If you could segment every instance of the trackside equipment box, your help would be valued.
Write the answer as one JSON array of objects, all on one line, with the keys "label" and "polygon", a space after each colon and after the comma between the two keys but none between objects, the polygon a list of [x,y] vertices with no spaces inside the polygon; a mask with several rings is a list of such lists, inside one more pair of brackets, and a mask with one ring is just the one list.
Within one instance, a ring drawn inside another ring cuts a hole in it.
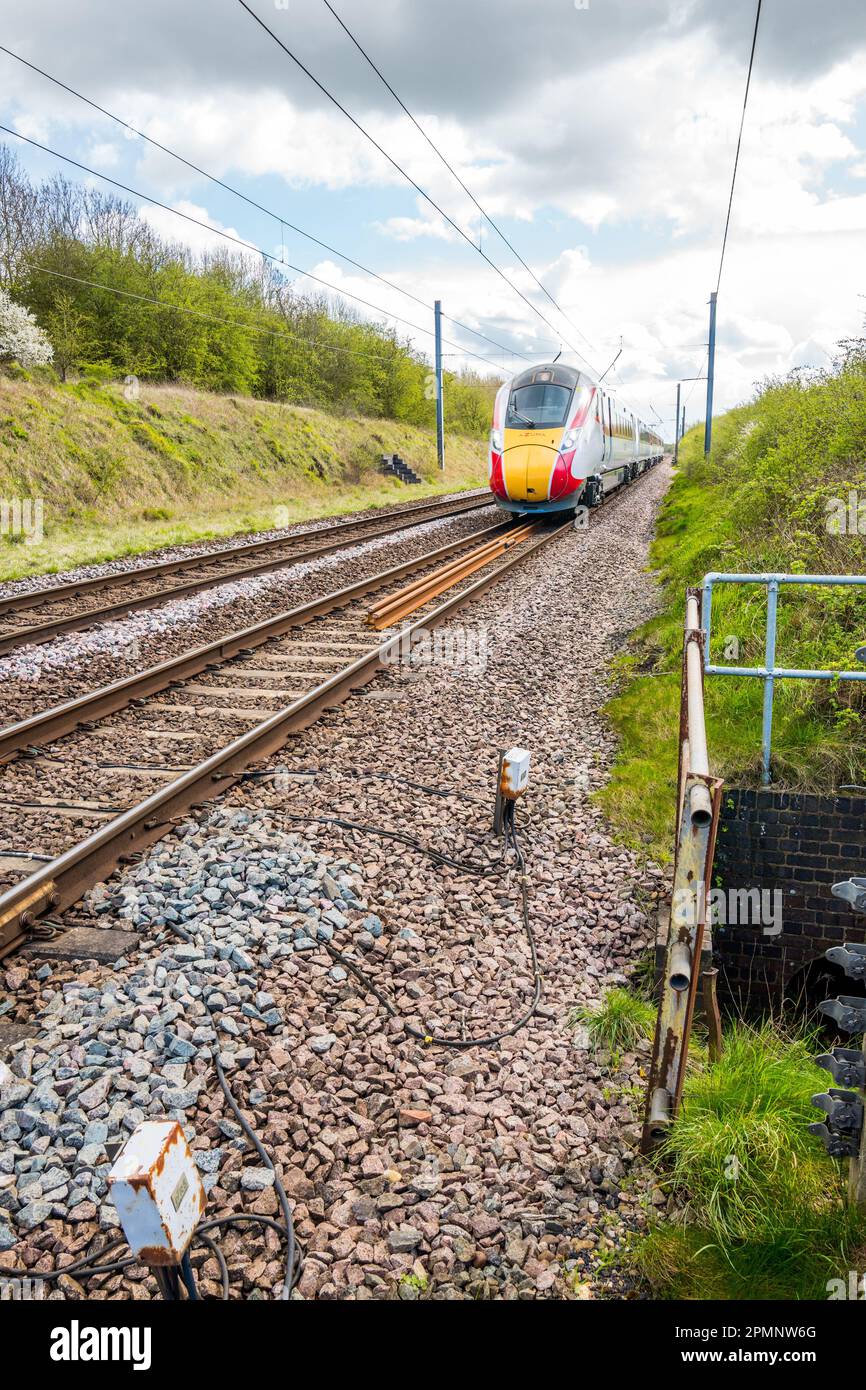
[{"label": "trackside equipment box", "polygon": [[180,1124],[176,1121],[144,1121],[135,1130],[118,1156],[108,1176],[109,1188],[131,1251],[147,1265],[179,1265],[205,1209],[205,1196],[199,1173]]}]

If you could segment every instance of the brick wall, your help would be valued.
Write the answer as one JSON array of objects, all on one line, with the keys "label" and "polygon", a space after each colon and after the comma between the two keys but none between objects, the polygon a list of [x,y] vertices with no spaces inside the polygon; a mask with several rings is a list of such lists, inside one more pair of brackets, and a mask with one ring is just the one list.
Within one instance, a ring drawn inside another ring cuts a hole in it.
[{"label": "brick wall", "polygon": [[[781,890],[781,934],[769,935],[759,926],[728,925],[715,927],[713,940],[722,1002],[746,1012],[781,1003],[784,997],[829,998],[843,981],[823,959],[824,950],[845,940],[866,941],[866,915],[857,914],[830,893],[831,884],[854,875],[866,876],[866,796],[825,796],[728,788],[724,790],[713,878],[714,887]],[[858,993],[850,980],[842,993]]]}]

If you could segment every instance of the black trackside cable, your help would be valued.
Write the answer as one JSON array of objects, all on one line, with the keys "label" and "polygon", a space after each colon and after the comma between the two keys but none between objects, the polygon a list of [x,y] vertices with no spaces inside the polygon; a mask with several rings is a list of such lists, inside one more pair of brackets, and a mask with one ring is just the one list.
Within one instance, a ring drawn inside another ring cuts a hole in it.
[{"label": "black trackside cable", "polygon": [[[281,813],[284,819],[300,823],[329,825],[400,842],[438,863],[483,877],[500,876],[508,844],[513,847],[519,871],[522,924],[529,946],[533,977],[533,990],[530,1004],[517,1020],[503,1030],[482,1037],[458,1038],[426,1032],[405,1020],[396,1005],[374,982],[369,974],[351,958],[326,941],[317,943],[334,959],[355,976],[393,1018],[398,1019],[410,1036],[427,1046],[434,1045],[464,1050],[474,1047],[492,1046],[515,1034],[529,1022],[536,1013],[542,999],[542,978],[529,908],[528,889],[529,882],[524,855],[518,839],[515,820],[515,802],[507,801],[505,807],[505,835],[499,864],[487,865],[446,855],[400,832],[382,827],[352,821],[339,817]],[[247,774],[241,780],[262,780],[280,775],[271,772]]]},{"label": "black trackside cable", "polygon": [[[270,1155],[242,1113],[231,1090],[217,1052],[213,1058],[219,1084],[229,1107],[241,1129],[264,1163],[274,1174],[274,1185],[283,1216],[282,1224],[269,1217],[252,1213],[238,1213],[205,1221],[198,1226],[179,1267],[153,1268],[153,1273],[164,1299],[175,1301],[181,1299],[180,1286],[181,1281],[191,1301],[200,1301],[190,1259],[190,1250],[200,1242],[218,1262],[223,1301],[228,1301],[230,1292],[228,1271],[224,1253],[208,1233],[230,1226],[251,1223],[277,1230],[286,1241],[285,1271],[280,1296],[281,1301],[289,1300],[302,1268],[302,1259],[295,1235],[291,1208],[277,1169]],[[83,1278],[118,1272],[143,1262],[134,1254],[109,1263],[99,1263],[107,1255],[127,1245],[125,1240],[119,1238],[75,1263],[44,1273],[27,1272],[29,1276],[49,1283],[65,1275],[79,1275]],[[166,923],[167,927],[184,942],[192,942],[192,935],[179,925]]]}]

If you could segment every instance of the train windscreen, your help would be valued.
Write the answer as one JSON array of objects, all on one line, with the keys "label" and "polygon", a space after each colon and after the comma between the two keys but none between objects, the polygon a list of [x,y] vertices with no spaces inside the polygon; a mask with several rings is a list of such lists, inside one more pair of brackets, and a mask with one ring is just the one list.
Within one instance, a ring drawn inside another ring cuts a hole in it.
[{"label": "train windscreen", "polygon": [[572,393],[571,388],[553,383],[532,383],[515,389],[511,394],[505,423],[507,428],[521,429],[532,428],[553,428],[565,425]]}]

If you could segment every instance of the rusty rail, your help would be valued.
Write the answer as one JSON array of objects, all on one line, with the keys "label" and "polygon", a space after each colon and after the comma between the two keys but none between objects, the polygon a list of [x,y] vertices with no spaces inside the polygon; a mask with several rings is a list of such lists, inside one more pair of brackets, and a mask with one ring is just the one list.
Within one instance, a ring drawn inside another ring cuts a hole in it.
[{"label": "rusty rail", "polygon": [[216,639],[205,645],[184,652],[145,670],[141,670],[0,729],[0,764],[8,761],[26,748],[47,743],[85,724],[121,710],[135,700],[145,698],[244,653],[372,592],[439,559],[453,555],[483,534],[504,534],[511,523],[505,522],[476,532],[318,598],[249,627]]},{"label": "rusty rail", "polygon": [[715,977],[710,974],[711,936],[707,921],[707,906],[723,781],[710,775],[703,701],[703,633],[701,625],[701,590],[687,591],[680,708],[677,825],[673,891],[664,962],[659,988],[659,1006],[647,1092],[641,1148],[646,1153],[663,1138],[679,1109],[694,1010],[702,977],[705,1003],[712,1026],[714,1049],[719,1045],[714,989]]},{"label": "rusty rail", "polygon": [[410,614],[475,571],[503,555],[507,550],[524,541],[537,530],[537,523],[528,523],[511,528],[507,533],[491,540],[438,570],[413,582],[396,593],[377,602],[370,610],[367,619],[369,625],[380,630]]},{"label": "rusty rail", "polygon": [[[274,713],[246,733],[135,806],[116,816],[69,850],[39,868],[0,895],[0,959],[24,943],[41,916],[50,910],[63,911],[129,857],[165,835],[185,813],[231,789],[250,764],[281,749],[291,734],[312,725],[324,711],[341,703],[355,690],[367,684],[388,661],[393,645],[409,639],[417,629],[436,627],[487,590],[516,565],[571,530],[568,521],[517,548],[502,563],[385,642],[377,643],[346,667],[285,708]],[[295,614],[282,618],[286,628],[298,620]],[[391,571],[392,578],[404,567]]]},{"label": "rusty rail", "polygon": [[[66,633],[85,630],[143,609],[151,608],[241,579],[251,578],[289,568],[359,544],[451,516],[457,517],[490,504],[482,499],[435,513],[388,524],[361,536],[345,536],[279,557],[266,559],[135,596],[82,613],[48,619],[41,623],[0,632],[0,657],[23,646],[43,643]],[[0,612],[4,607],[11,616],[29,604],[25,601],[40,593],[47,594],[43,607],[90,590],[122,586],[159,573],[174,573],[192,566],[206,568],[235,553],[286,546],[293,542],[294,536],[278,539],[158,564],[42,591],[30,591],[22,596],[0,601]],[[360,523],[348,522],[334,525],[337,531],[354,527]]]},{"label": "rusty rail", "polygon": [[[124,571],[101,574],[0,596],[0,615],[15,615],[27,609],[42,607],[93,592],[182,572],[188,569],[251,556],[310,539],[317,541],[327,534],[346,536],[360,528],[402,521],[402,528],[440,518],[426,515],[444,507],[443,515],[458,515],[493,504],[492,496],[486,488],[467,493],[464,497],[437,498],[397,509],[383,508],[370,514],[346,520],[334,517],[322,517],[317,520],[331,523],[326,526],[316,525],[278,536],[246,542],[235,542],[210,551],[153,562]],[[356,538],[346,544],[360,543]]]}]

